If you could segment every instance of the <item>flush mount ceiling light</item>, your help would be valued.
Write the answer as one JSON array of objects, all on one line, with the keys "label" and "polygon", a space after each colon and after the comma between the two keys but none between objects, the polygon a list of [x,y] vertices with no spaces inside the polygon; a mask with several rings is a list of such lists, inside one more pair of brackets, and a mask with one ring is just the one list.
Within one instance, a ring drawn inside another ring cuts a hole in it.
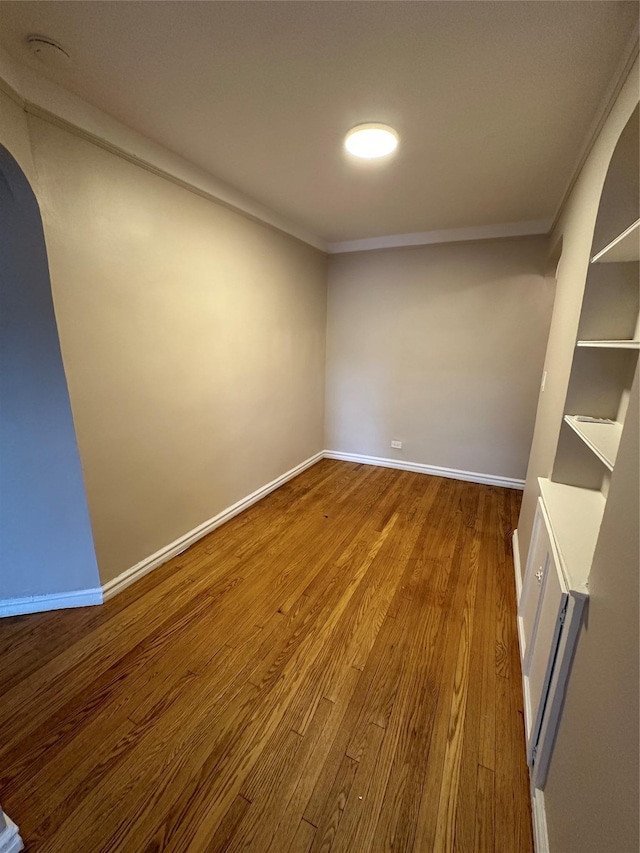
[{"label": "flush mount ceiling light", "polygon": [[33,34],[27,36],[25,40],[28,47],[31,52],[38,60],[55,68],[66,68],[70,63],[70,57],[66,50],[57,42],[46,36]]},{"label": "flush mount ceiling light", "polygon": [[367,123],[356,126],[349,131],[345,139],[345,148],[356,157],[367,159],[374,159],[384,157],[392,153],[397,147],[399,138],[397,133],[394,129],[387,125],[376,123]]}]

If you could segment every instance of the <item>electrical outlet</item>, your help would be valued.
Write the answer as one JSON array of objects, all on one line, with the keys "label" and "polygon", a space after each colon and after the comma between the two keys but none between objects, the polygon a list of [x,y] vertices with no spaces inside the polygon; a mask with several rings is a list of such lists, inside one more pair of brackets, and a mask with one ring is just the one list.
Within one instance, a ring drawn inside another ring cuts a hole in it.
[{"label": "electrical outlet", "polygon": [[391,447],[395,449],[401,449],[402,447],[402,443],[403,442],[395,440],[391,441]]},{"label": "electrical outlet", "polygon": [[544,392],[546,383],[547,376],[547,372],[546,369],[543,373],[541,384],[541,392]]}]

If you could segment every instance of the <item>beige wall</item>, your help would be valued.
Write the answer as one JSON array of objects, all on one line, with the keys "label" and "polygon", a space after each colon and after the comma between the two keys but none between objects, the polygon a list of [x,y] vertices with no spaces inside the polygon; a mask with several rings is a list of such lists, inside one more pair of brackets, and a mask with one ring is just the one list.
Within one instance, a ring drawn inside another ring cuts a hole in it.
[{"label": "beige wall", "polygon": [[[548,244],[546,238],[515,239],[397,249],[335,256],[330,259],[328,312],[326,445],[329,449],[519,479],[525,476],[553,298],[553,283],[544,277]],[[390,441],[403,440],[402,451],[391,450]]]},{"label": "beige wall", "polygon": [[26,113],[7,92],[3,90],[1,77],[0,79],[0,144],[7,148],[29,180],[33,182],[34,175]]},{"label": "beige wall", "polygon": [[29,116],[28,127],[37,177],[35,188],[42,210],[55,306],[87,492],[101,579],[104,583],[323,448],[326,288],[325,257],[321,252],[210,201],[39,118]]}]

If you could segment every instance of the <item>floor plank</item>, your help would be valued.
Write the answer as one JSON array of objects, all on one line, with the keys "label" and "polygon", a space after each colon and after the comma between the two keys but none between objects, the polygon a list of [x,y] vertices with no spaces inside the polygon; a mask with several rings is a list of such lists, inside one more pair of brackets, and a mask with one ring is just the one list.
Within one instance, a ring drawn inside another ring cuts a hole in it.
[{"label": "floor plank", "polygon": [[515,491],[325,459],[101,607],[0,619],[0,800],[19,826],[31,853],[184,851],[210,853],[359,853],[451,851],[532,851],[510,537],[521,499]]}]

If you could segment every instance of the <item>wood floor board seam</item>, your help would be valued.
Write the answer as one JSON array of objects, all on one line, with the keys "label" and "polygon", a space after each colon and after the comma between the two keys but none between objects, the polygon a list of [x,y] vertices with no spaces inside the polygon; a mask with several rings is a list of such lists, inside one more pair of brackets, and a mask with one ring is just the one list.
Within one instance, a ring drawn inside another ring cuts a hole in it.
[{"label": "wood floor board seam", "polygon": [[39,614],[0,622],[0,647],[6,650],[7,668],[0,676],[0,709],[3,803],[18,824],[30,853],[132,853],[241,853],[416,853],[431,850],[482,853],[533,852],[510,540],[522,496],[517,491],[325,458],[106,603],[103,608]]}]

